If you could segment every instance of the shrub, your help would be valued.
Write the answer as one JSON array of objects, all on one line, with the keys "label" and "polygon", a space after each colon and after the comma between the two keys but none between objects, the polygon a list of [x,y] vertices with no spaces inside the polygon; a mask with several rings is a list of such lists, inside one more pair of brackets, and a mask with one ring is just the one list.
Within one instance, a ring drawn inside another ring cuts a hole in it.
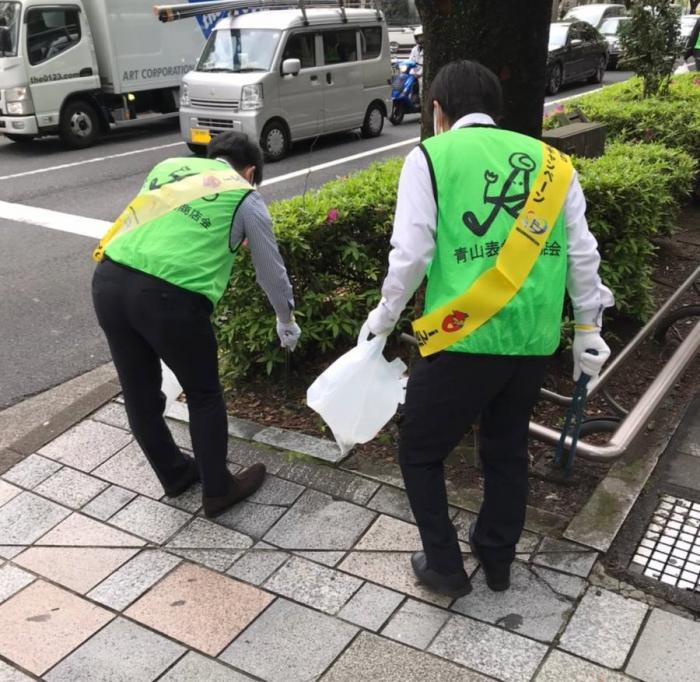
[{"label": "shrub", "polygon": [[[359,327],[379,298],[380,285],[386,271],[397,183],[402,160],[394,159],[333,182],[305,196],[274,203],[270,207],[280,248],[294,286],[298,318],[304,334],[295,355],[295,364],[312,361],[329,352],[338,355],[354,344]],[[617,311],[642,320],[651,310],[650,279],[654,250],[650,238],[667,233],[677,217],[681,195],[687,194],[696,163],[680,150],[670,150],[658,144],[612,144],[604,158],[576,160],[588,202],[588,215],[591,228],[600,241],[603,260],[602,275],[617,297]],[[274,314],[257,284],[249,255],[244,249],[238,260],[230,286],[216,312],[215,320],[221,351],[221,366],[225,384],[284,365],[284,354],[279,350],[274,328]],[[401,327],[408,330],[409,308]]]}]

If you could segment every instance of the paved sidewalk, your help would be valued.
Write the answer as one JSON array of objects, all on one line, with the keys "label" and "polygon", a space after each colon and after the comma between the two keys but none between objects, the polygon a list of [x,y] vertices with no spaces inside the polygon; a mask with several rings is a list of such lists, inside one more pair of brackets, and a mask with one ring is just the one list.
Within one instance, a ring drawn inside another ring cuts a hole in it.
[{"label": "paved sidewalk", "polygon": [[[404,493],[398,488],[260,444],[231,438],[229,456],[232,472],[260,459],[270,471],[262,490],[212,523],[201,515],[199,485],[177,499],[167,499],[129,432],[122,406],[113,401],[0,476],[0,682],[42,678],[53,682],[147,681],[151,680],[211,682],[261,680],[273,682],[330,681],[450,682],[486,680],[556,682],[641,680],[687,682],[700,680],[700,624],[590,584],[597,553],[585,547],[527,532],[520,545],[511,591],[491,593],[465,544],[465,567],[473,577],[474,593],[454,602],[421,589],[412,576],[408,556],[421,546]],[[465,541],[472,513],[455,507],[452,515]],[[170,421],[177,441],[184,448],[191,447],[185,423]]]}]

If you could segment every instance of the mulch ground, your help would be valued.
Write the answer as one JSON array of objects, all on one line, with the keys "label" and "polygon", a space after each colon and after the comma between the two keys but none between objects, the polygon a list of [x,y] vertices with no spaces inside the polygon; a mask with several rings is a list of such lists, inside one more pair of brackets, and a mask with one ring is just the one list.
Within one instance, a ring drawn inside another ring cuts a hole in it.
[{"label": "mulch ground", "polygon": [[[305,405],[306,387],[336,358],[328,356],[303,373],[292,368],[285,381],[260,381],[231,392],[228,397],[229,414],[267,425],[290,429],[316,436],[333,438],[319,416]],[[605,475],[610,465],[591,463],[577,458],[573,477],[568,481],[558,480],[540,472],[553,455],[553,446],[531,440],[530,451],[532,464],[530,505],[570,518],[580,509],[598,483]],[[696,319],[678,322],[669,332],[663,344],[649,339],[631,356],[607,383],[605,392],[624,408],[631,409],[658,373]],[[654,276],[654,296],[659,306],[669,297],[700,263],[700,206],[687,208],[681,223],[685,228],[673,237],[657,241],[658,255]],[[396,462],[397,423],[392,420],[372,442],[357,447],[353,452],[354,458],[365,458],[378,464]],[[545,387],[565,395],[572,395],[570,350],[563,349],[551,359]],[[457,487],[472,488],[481,487],[481,471],[464,457],[456,455],[446,462],[446,476]],[[605,335],[615,355],[640,329],[640,323],[609,316],[606,320]],[[676,404],[687,404],[700,383],[700,364],[696,360],[674,388]],[[540,400],[533,417],[537,422],[557,428],[562,424],[565,408]],[[616,415],[600,391],[587,405],[586,415],[590,418]],[[387,347],[387,357],[399,355],[408,362],[413,351],[395,342]],[[700,304],[700,296],[691,287],[678,304]],[[586,440],[603,443],[607,440],[606,434],[595,434]],[[475,435],[469,434],[466,442],[473,441]]]}]

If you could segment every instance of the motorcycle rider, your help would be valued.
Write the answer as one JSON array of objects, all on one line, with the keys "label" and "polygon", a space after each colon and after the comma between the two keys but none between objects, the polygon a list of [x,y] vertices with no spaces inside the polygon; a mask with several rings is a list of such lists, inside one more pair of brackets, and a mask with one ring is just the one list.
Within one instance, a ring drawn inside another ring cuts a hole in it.
[{"label": "motorcycle rider", "polygon": [[414,31],[414,39],[416,43],[411,52],[409,58],[409,60],[415,63],[417,67],[414,67],[415,73],[418,80],[418,88],[413,94],[416,100],[419,100],[420,96],[420,92],[422,92],[424,47],[423,46],[423,29],[421,24]]}]

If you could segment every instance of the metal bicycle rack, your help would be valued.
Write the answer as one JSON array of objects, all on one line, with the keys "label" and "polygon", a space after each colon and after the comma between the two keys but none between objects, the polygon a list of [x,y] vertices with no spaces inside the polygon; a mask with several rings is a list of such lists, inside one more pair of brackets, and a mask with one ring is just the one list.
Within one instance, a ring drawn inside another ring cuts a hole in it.
[{"label": "metal bicycle rack", "polygon": [[[628,413],[608,398],[614,409],[624,416],[606,445],[589,444],[583,440],[578,442],[576,454],[584,459],[599,462],[611,462],[621,457],[652,415],[670,389],[693,359],[700,348],[700,318],[679,346],[658,375],[632,409]],[[643,341],[658,329],[665,329],[674,322],[685,317],[698,315],[698,306],[689,306],[675,310],[671,310],[681,296],[691,287],[698,291],[696,282],[700,277],[699,265],[675,293],[667,300],[650,320],[611,362],[590,391],[590,396],[600,391],[611,376]],[[530,421],[529,433],[536,439],[553,444],[557,443],[561,436],[561,431]],[[552,402],[566,406],[571,403],[573,398],[542,388],[541,397]],[[568,437],[565,445],[570,444]]]}]

